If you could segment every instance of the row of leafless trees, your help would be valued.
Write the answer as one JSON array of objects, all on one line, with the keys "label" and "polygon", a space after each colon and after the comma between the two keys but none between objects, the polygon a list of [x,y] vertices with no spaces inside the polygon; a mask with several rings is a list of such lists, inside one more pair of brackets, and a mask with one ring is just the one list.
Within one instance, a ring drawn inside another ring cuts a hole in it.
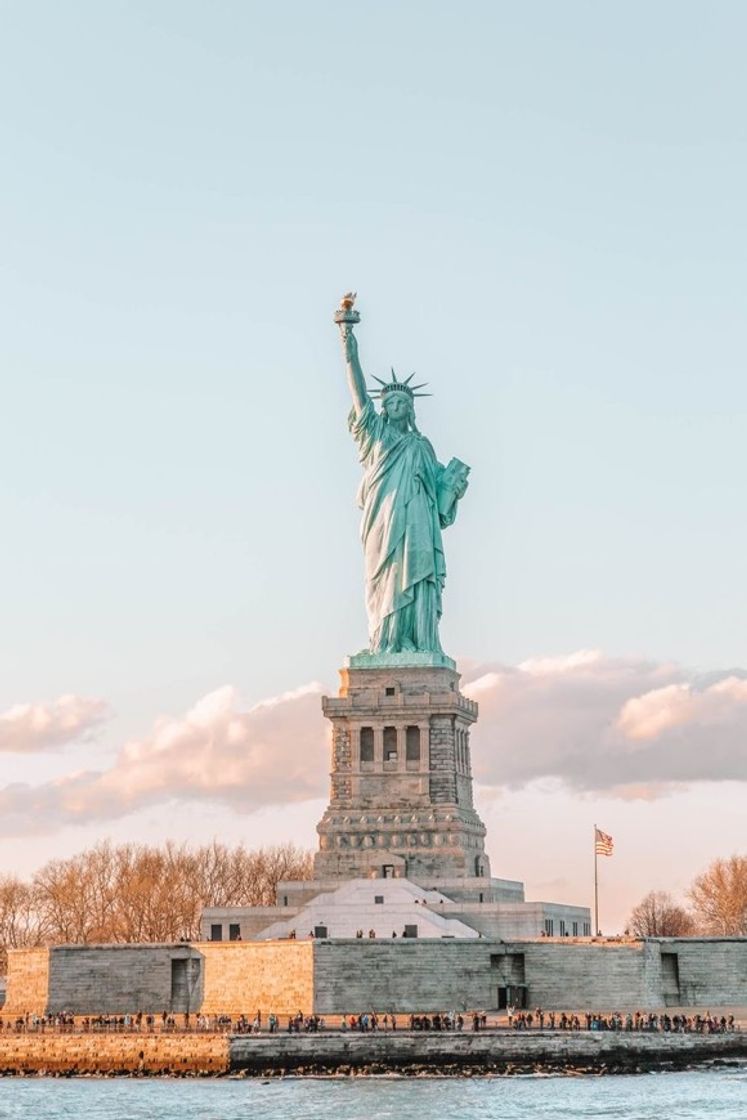
[{"label": "row of leafless trees", "polygon": [[[4,953],[6,948],[76,942],[166,941],[198,938],[200,912],[204,906],[245,905],[273,905],[278,881],[312,877],[312,855],[290,844],[256,850],[213,844],[196,848],[168,843],[160,847],[135,844],[113,845],[107,841],[70,859],[50,861],[28,881],[12,876],[0,877],[0,971],[4,971]],[[628,928],[636,936],[747,935],[747,856],[736,856],[715,862],[694,881],[688,893],[689,907],[677,904],[667,892],[650,892],[633,911]]]},{"label": "row of leafless trees", "polygon": [[629,924],[629,931],[637,936],[682,936],[695,935],[747,936],[747,856],[734,855],[728,859],[718,859],[695,879],[687,893],[688,905],[677,904],[669,893],[662,891],[651,891],[633,910]]},{"label": "row of leafless trees", "polygon": [[[29,881],[13,876],[0,877],[0,954],[7,948],[76,942],[166,941],[198,938],[200,912],[204,906],[245,905],[274,905],[276,884],[282,880],[311,878],[312,855],[290,844],[253,850],[216,844],[194,848],[170,843],[157,847],[138,844],[114,845],[106,841],[71,858],[48,862]],[[4,971],[4,961],[0,959],[0,971]]]}]

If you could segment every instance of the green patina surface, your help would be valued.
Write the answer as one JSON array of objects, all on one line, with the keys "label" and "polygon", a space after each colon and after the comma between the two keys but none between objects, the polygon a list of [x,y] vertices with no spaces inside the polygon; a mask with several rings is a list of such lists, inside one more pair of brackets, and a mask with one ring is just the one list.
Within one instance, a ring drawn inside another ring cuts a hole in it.
[{"label": "green patina surface", "polygon": [[[459,501],[467,489],[468,466],[455,458],[445,466],[440,463],[430,442],[419,432],[415,419],[414,400],[422,386],[410,386],[411,377],[399,381],[392,369],[392,380],[371,391],[367,389],[353,329],[360,317],[353,309],[354,296],[347,295],[334,318],[340,327],[352,400],[349,427],[359,451],[363,474],[357,500],[362,511],[361,536],[365,559],[366,601],[369,623],[369,655],[390,657],[429,654],[434,660],[361,661],[362,653],[351,659],[351,667],[380,667],[388,665],[454,665],[441,649],[438,631],[446,572],[442,531],[455,521]],[[381,411],[375,409],[372,397],[378,397],[382,403]]]},{"label": "green patina surface", "polygon": [[346,666],[350,668],[377,668],[444,667],[453,670],[457,668],[454,660],[441,651],[425,651],[385,652],[377,653],[369,650],[365,650],[346,658]]}]

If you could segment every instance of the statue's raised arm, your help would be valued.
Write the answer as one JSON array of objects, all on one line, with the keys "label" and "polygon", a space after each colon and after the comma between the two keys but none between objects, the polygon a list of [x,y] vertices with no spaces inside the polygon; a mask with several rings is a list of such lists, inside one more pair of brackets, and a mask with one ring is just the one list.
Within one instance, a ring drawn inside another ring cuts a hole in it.
[{"label": "statue's raised arm", "polygon": [[343,296],[338,309],[335,314],[335,321],[339,324],[345,358],[348,382],[356,415],[360,415],[369,398],[359,357],[357,341],[353,332],[353,327],[360,319],[360,314],[354,308],[356,293],[350,292]]}]

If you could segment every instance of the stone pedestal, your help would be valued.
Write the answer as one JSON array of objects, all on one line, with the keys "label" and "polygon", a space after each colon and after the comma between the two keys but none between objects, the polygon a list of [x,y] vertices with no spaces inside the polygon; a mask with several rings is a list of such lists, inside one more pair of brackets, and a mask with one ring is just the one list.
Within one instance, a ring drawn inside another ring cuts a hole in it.
[{"label": "stone pedestal", "polygon": [[366,877],[406,877],[415,881],[490,877],[489,863],[484,850],[485,829],[473,806],[469,730],[477,718],[477,704],[461,695],[454,663],[444,656],[399,654],[392,656],[355,655],[341,672],[341,686],[338,698],[323,698],[323,712],[332,724],[331,802],[317,828],[321,847],[315,858],[315,879],[344,879]]}]

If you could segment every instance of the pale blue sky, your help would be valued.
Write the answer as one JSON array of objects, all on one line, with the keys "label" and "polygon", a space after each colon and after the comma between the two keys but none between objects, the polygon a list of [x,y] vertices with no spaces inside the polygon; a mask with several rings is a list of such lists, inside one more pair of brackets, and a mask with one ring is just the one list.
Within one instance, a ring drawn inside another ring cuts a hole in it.
[{"label": "pale blue sky", "polygon": [[332,312],[342,290],[358,288],[364,369],[417,371],[436,395],[419,403],[418,420],[444,461],[454,454],[473,464],[471,488],[449,537],[444,643],[455,656],[509,662],[583,648],[680,661],[703,671],[747,664],[744,489],[747,476],[746,265],[747,10],[741,3],[384,3],[0,2],[0,298],[2,581],[0,707],[68,692],[108,698],[117,714],[111,745],[229,680],[250,702],[315,678],[331,684],[344,655],[365,644],[355,493],[359,472],[345,424],[348,405]]}]

